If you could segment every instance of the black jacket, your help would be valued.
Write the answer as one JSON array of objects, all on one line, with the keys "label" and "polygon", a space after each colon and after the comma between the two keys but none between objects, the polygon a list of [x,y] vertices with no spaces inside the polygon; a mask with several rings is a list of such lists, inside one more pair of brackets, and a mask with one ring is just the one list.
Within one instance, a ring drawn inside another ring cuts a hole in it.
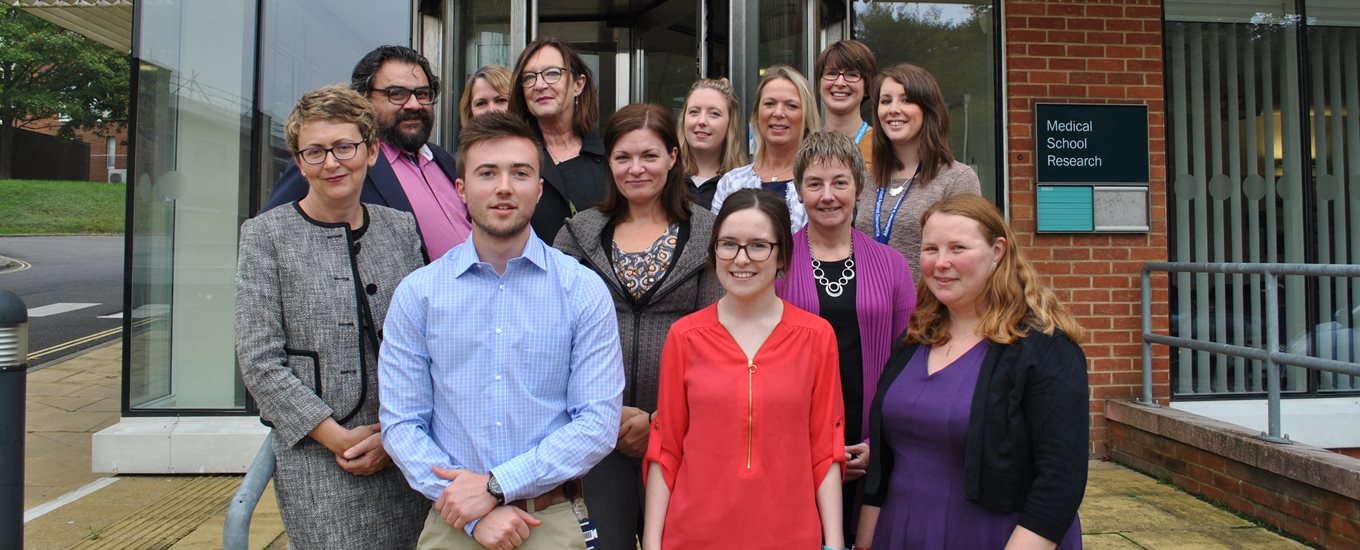
[{"label": "black jacket", "polygon": [[[1020,512],[1019,525],[1049,540],[1058,542],[1071,526],[1085,493],[1089,455],[1089,396],[1086,359],[1080,347],[1059,331],[1052,336],[1034,332],[1009,345],[990,343],[980,370],[972,402],[966,443],[963,486],[966,498],[990,510],[1006,513]],[[917,349],[916,345],[897,348],[886,365],[870,413],[871,462],[865,480],[864,504],[879,506],[887,499],[893,458],[882,423],[882,405],[885,394]]]},{"label": "black jacket", "polygon": [[604,145],[599,135],[592,132],[583,136],[579,156],[559,165],[553,162],[545,147],[541,147],[543,192],[531,219],[531,226],[538,237],[547,243],[553,243],[565,220],[579,212],[598,205],[604,197],[607,168],[604,164]]},{"label": "black jacket", "polygon": [[[361,202],[380,205],[407,212],[412,212],[412,206],[384,153],[378,148],[378,159],[374,166],[369,168],[361,194]],[[277,183],[268,201],[260,211],[262,213],[281,205],[297,201],[306,196],[309,190],[308,184],[295,163],[286,170]],[[455,159],[450,153],[433,144],[428,144],[436,163],[452,182],[458,177]]]}]

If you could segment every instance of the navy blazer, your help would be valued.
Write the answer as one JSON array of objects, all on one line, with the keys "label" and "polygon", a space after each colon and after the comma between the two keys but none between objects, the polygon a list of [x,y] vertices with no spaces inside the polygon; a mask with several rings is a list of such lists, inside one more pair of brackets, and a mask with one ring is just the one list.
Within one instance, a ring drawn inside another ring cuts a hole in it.
[{"label": "navy blazer", "polygon": [[[384,153],[378,147],[378,161],[368,171],[362,191],[360,200],[364,203],[380,205],[407,212],[412,212],[412,206]],[[270,198],[260,211],[262,213],[281,205],[294,202],[306,196],[309,186],[297,167],[296,160],[279,179]],[[454,155],[433,144],[428,144],[436,163],[452,182],[458,177]]]}]

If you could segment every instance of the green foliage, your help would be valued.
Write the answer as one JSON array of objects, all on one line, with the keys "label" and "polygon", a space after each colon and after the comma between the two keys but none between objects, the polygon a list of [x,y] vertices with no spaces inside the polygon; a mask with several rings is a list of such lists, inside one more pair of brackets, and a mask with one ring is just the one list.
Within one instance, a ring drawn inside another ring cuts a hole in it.
[{"label": "green foliage", "polygon": [[119,52],[4,3],[0,3],[0,126],[30,127],[42,120],[60,116],[68,121],[58,131],[68,137],[78,128],[110,130],[126,124],[129,99],[129,55]]},{"label": "green foliage", "polygon": [[31,234],[120,234],[124,232],[124,219],[126,200],[126,186],[122,184],[70,181],[0,180],[0,221],[0,235]]}]

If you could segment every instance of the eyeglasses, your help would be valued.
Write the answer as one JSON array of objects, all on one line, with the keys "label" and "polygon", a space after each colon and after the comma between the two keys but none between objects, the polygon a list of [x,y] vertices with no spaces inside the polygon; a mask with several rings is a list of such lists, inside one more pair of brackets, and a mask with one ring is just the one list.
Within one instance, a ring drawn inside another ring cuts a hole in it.
[{"label": "eyeglasses", "polygon": [[731,240],[719,240],[716,245],[715,252],[717,258],[724,260],[734,260],[741,251],[745,250],[748,259],[753,262],[760,262],[768,260],[776,244],[760,241],[755,241],[743,245]]},{"label": "eyeglasses", "polygon": [[859,71],[827,70],[822,75],[823,80],[830,82],[834,82],[839,77],[843,77],[847,83],[859,82],[863,76]]},{"label": "eyeglasses", "polygon": [[414,94],[419,104],[426,105],[433,104],[436,94],[435,90],[429,87],[424,87],[413,89],[397,86],[393,86],[383,89],[377,89],[372,91],[383,93],[391,103],[398,105],[404,105]]},{"label": "eyeglasses", "polygon": [[324,163],[328,154],[332,155],[337,161],[352,160],[356,155],[359,147],[363,143],[338,143],[329,148],[315,147],[311,147],[297,151],[296,153],[304,162],[314,165],[319,165]]},{"label": "eyeglasses", "polygon": [[545,83],[550,84],[554,84],[561,80],[562,76],[570,70],[563,67],[551,67],[542,71],[536,72],[523,72],[520,78],[520,83],[523,88],[532,88],[536,83],[540,74]]}]

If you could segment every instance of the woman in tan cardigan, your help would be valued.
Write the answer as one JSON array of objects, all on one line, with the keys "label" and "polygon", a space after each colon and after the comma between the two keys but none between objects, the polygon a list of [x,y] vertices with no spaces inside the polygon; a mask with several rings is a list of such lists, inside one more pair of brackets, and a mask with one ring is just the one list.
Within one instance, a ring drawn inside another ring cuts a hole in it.
[{"label": "woman in tan cardigan", "polygon": [[948,141],[948,109],[937,81],[928,71],[914,65],[900,64],[882,71],[875,80],[870,97],[874,102],[872,172],[875,185],[865,187],[858,200],[856,228],[903,253],[912,271],[913,280],[920,280],[920,217],[927,208],[943,198],[964,193],[980,194],[980,182],[975,172],[968,166],[955,160]]}]

